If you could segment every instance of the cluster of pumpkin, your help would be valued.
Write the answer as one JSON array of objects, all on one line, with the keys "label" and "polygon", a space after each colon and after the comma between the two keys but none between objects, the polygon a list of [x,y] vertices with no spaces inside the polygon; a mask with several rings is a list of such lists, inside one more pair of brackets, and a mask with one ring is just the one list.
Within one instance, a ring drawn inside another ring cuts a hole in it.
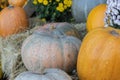
[{"label": "cluster of pumpkin", "polygon": [[[40,28],[34,31],[32,35],[27,38],[23,43],[21,50],[21,54],[23,62],[28,70],[28,72],[21,73],[21,74],[17,76],[15,80],[27,80],[29,77],[29,80],[39,80],[44,78],[47,79],[54,79],[59,80],[60,77],[61,79],[62,80],[72,80],[71,77],[65,72],[71,72],[75,67],[77,61],[77,57],[79,49],[81,42],[79,34],[75,27],[72,25],[68,23],[49,23],[51,24],[47,24]],[[29,23],[27,16],[23,8],[19,5],[15,5],[12,3],[10,4],[13,4],[5,8],[1,11],[0,18],[0,37],[1,35],[4,39],[5,38],[14,34],[27,30]],[[48,69],[49,68],[51,69]]]},{"label": "cluster of pumpkin", "polygon": [[[81,45],[78,56],[77,61],[77,72],[80,79],[81,80],[120,80],[120,46],[120,30],[112,27],[105,24],[105,19],[104,21],[106,14],[105,16],[106,11],[109,7],[108,8],[107,4],[100,4],[98,5],[92,9],[88,15],[87,19],[87,23],[86,27],[88,32],[84,38]],[[114,0],[113,2],[117,3],[118,0]],[[120,13],[120,12],[118,12],[118,16]],[[114,7],[113,9],[116,7],[114,5]],[[114,10],[116,13],[117,11]],[[101,0],[97,0],[99,1]],[[120,23],[120,20],[119,21]]]},{"label": "cluster of pumpkin", "polygon": [[[24,72],[17,76],[15,80],[41,80],[39,79],[48,80],[72,80],[70,76],[66,73],[64,72],[71,72],[75,67],[77,63],[77,72],[80,79],[81,80],[119,80],[120,78],[120,48],[119,43],[120,45],[120,30],[112,28],[113,27],[105,27],[104,20],[106,8],[107,4],[100,4],[91,10],[88,16],[87,21],[87,28],[88,32],[81,43],[80,37],[78,32],[74,27],[74,26],[68,23],[53,23],[47,24],[41,27],[34,31],[32,35],[31,35],[25,39],[21,48],[21,53],[22,59],[24,64],[28,70],[27,72]],[[27,16],[22,8],[15,6],[11,6],[2,10],[1,14],[0,15],[0,35],[4,37],[8,36],[15,33],[20,32],[27,28],[28,26],[28,20]],[[16,17],[19,16],[19,18]]]},{"label": "cluster of pumpkin", "polygon": [[[30,72],[21,73],[21,74],[17,76],[15,80],[26,80],[30,75],[29,80],[51,79],[52,80],[72,80],[71,77],[65,72],[72,72],[76,65],[77,61],[77,57],[79,49],[81,42],[79,38],[80,38],[77,29],[70,24],[65,22],[63,23],[52,23],[46,24],[43,26],[35,30],[32,35],[28,36],[23,43],[21,50],[21,52],[22,60],[24,64],[28,70],[28,71],[32,71]],[[48,69],[48,71],[45,70]],[[39,77],[34,77],[37,76]],[[52,72],[49,72],[50,71]]]}]

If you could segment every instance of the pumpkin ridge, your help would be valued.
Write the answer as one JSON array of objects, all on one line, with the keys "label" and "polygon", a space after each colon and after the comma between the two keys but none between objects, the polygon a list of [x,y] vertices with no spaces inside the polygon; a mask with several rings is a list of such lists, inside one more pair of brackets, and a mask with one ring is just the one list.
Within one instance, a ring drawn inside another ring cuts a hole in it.
[{"label": "pumpkin ridge", "polygon": [[[61,42],[59,43],[61,47],[62,55],[61,53],[62,57],[63,63],[62,65],[64,70],[66,70],[65,67],[65,63],[64,50],[64,44],[63,43],[64,41],[62,37],[59,41]],[[63,41],[62,42],[62,40],[63,40]]]},{"label": "pumpkin ridge", "polygon": [[[51,66],[54,65],[54,61],[53,57],[54,55],[50,55],[50,59],[51,57],[50,62],[51,62],[50,66],[51,68],[55,66]],[[54,50],[51,45],[55,42],[53,41],[50,43],[50,50],[53,51]],[[56,64],[56,67],[58,67],[60,66]],[[57,38],[53,39],[55,40]],[[52,52],[51,54],[53,54]],[[58,42],[58,41],[57,40],[57,42]],[[55,55],[55,56],[56,56],[57,55]]]},{"label": "pumpkin ridge", "polygon": [[111,75],[110,79],[112,79],[113,75],[112,77],[115,67],[116,61],[117,58],[114,58],[114,61],[112,69],[113,69]]},{"label": "pumpkin ridge", "polygon": [[[100,56],[97,61],[100,62],[103,56],[104,55],[105,55],[104,51],[105,51],[107,43],[108,45],[108,40],[110,43],[109,39],[109,36],[107,36],[108,38],[107,37],[104,43],[102,47],[101,45],[101,48],[100,48],[102,52],[101,53],[99,56]],[[97,68],[98,71],[96,72],[101,72],[99,71],[101,67],[101,64],[103,67],[104,65],[107,72],[108,70],[108,69],[105,64],[103,65],[102,64],[104,63],[99,63],[95,65],[98,65]],[[108,76],[108,73],[104,72],[104,74],[99,75],[101,74],[96,74],[96,76],[97,76],[95,80],[97,80],[99,76],[102,76],[107,74]],[[107,48],[110,47],[109,45]],[[99,53],[100,53],[100,52],[99,51]],[[106,63],[106,60],[105,61]]]}]

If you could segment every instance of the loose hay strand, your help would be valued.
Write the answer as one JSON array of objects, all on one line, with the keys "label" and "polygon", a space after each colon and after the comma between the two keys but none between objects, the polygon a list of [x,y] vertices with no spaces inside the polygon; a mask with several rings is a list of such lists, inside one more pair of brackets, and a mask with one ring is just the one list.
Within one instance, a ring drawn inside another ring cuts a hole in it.
[{"label": "loose hay strand", "polygon": [[32,32],[37,28],[32,28],[34,29],[28,30],[25,32],[24,32],[10,36],[4,39],[5,38],[0,37],[0,45],[1,43],[0,47],[1,61],[2,66],[2,70],[5,74],[6,75],[9,77],[9,80],[13,80],[14,76],[15,78],[16,76],[17,75],[22,71],[26,70],[25,66],[24,66],[22,61],[21,58],[20,51],[21,53],[21,48],[22,44],[26,37],[27,38],[30,34],[31,36]]}]

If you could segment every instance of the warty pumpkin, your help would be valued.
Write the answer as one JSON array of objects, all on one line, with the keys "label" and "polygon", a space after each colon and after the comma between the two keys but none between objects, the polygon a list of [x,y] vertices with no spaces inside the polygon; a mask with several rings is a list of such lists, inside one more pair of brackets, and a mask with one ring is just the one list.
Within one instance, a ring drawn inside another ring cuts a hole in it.
[{"label": "warty pumpkin", "polygon": [[9,5],[21,7],[23,7],[28,0],[8,0]]},{"label": "warty pumpkin", "polygon": [[53,30],[45,29],[41,29],[43,30],[36,31],[26,39],[25,40],[23,43],[21,50],[21,54],[23,62],[28,70],[30,70],[30,71],[39,73],[40,72],[42,68],[59,68],[67,72],[71,72],[75,67],[77,58],[77,56],[81,42],[79,39],[73,36],[69,36],[64,34],[65,33],[61,33]]},{"label": "warty pumpkin", "polygon": [[100,27],[104,27],[105,25],[104,19],[105,17],[105,13],[107,8],[107,4],[100,4],[98,5],[92,9],[88,15],[87,22],[87,31],[91,31],[93,29]]},{"label": "warty pumpkin", "polygon": [[96,6],[103,3],[106,3],[106,0],[96,0],[98,1],[94,0],[72,0],[72,13],[73,17],[76,21],[77,22],[86,22],[88,15],[91,10],[92,9]]},{"label": "warty pumpkin", "polygon": [[23,8],[11,6],[5,8],[1,11],[0,18],[0,36],[5,37],[6,37],[13,34],[20,32],[24,30],[29,26],[29,22],[26,14]]},{"label": "warty pumpkin", "polygon": [[34,73],[29,71],[24,72],[19,74],[15,79],[16,80],[72,80],[70,76],[65,72],[59,69],[46,69],[43,73],[43,74]]},{"label": "warty pumpkin", "polygon": [[109,27],[105,28],[98,28],[91,31],[87,34],[83,40],[78,56],[77,63],[77,69],[78,75],[80,79],[81,80],[120,80],[120,30],[118,29],[116,29]]}]

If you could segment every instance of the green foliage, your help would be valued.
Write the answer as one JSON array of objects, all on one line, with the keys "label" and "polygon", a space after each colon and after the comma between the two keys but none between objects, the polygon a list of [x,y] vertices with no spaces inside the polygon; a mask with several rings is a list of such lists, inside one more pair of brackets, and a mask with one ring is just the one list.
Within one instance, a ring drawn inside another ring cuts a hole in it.
[{"label": "green foliage", "polygon": [[71,10],[72,0],[33,0],[33,4],[35,8],[36,6],[36,13],[37,17],[40,17],[38,18],[43,19],[49,21],[60,21],[58,22],[69,21],[67,22],[72,21],[72,17],[73,18],[71,14]]}]

